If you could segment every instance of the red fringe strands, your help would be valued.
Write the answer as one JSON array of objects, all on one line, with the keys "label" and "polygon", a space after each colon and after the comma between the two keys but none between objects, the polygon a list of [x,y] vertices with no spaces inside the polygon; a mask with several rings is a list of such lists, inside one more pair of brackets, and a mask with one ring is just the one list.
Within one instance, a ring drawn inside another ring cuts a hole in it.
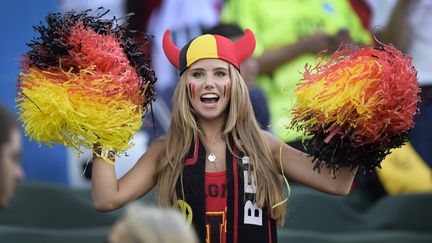
[{"label": "red fringe strands", "polygon": [[[46,25],[42,24],[33,27],[40,35],[28,44],[31,50],[24,55],[21,64],[22,72],[19,77],[18,88],[18,105],[26,134],[41,144],[59,143],[80,151],[81,147],[92,149],[94,144],[100,144],[103,150],[113,149],[118,155],[130,147],[133,134],[141,128],[141,120],[147,110],[147,106],[155,99],[154,86],[156,79],[148,57],[141,52],[142,44],[135,42],[130,32],[125,25],[118,25],[115,18],[111,20],[102,18],[107,12],[100,13],[101,9],[97,9],[95,17],[89,14],[91,10],[80,12],[71,11],[64,14],[56,13],[47,15]],[[149,36],[144,35],[143,40],[148,40]]]},{"label": "red fringe strands", "polygon": [[417,112],[418,95],[419,91],[416,72],[411,59],[392,46],[383,44],[378,47],[358,47],[354,48],[344,47],[337,51],[325,63],[321,58],[316,66],[306,65],[303,80],[296,89],[297,102],[293,110],[293,117],[292,126],[305,131],[308,135],[312,135],[312,139],[306,144],[308,149],[316,159],[318,168],[323,165],[331,167],[335,170],[340,167],[353,167],[360,166],[371,172],[393,148],[399,147],[406,142],[408,130],[414,126],[413,117]]}]

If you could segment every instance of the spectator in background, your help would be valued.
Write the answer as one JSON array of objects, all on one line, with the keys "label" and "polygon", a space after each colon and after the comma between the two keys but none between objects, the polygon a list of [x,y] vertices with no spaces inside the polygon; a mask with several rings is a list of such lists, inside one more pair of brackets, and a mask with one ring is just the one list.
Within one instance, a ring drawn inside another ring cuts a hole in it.
[{"label": "spectator in background", "polygon": [[[255,85],[255,81],[257,73],[257,61],[255,58],[251,58],[242,63],[240,67],[241,73],[249,89],[250,97],[255,116],[258,122],[263,130],[270,130],[270,119],[268,107],[267,99],[261,88]],[[234,24],[219,24],[209,29],[204,31],[205,34],[215,34],[224,36],[230,39],[235,42],[239,40],[244,34],[244,32],[238,25]]]},{"label": "spectator in background", "polygon": [[270,108],[271,125],[277,137],[298,149],[303,149],[300,140],[302,134],[293,130],[287,130],[291,120],[290,111],[295,101],[294,90],[301,77],[305,64],[314,62],[316,54],[327,49],[330,53],[334,51],[343,43],[357,42],[362,43],[371,43],[372,39],[367,29],[363,28],[362,24],[348,1],[330,0],[289,1],[275,0],[264,1],[256,0],[232,0],[226,2],[222,11],[222,22],[233,22],[239,24],[242,28],[249,27],[255,32],[257,39],[257,47],[255,52],[258,62],[259,77],[256,83],[264,89],[268,99]]},{"label": "spectator in background", "polygon": [[21,140],[18,123],[16,121],[15,117],[11,114],[7,108],[0,104],[0,209],[5,208],[14,194],[16,182],[22,179],[24,176],[20,163],[21,157]]},{"label": "spectator in background", "polygon": [[198,243],[196,235],[191,226],[189,226],[183,217],[179,212],[172,209],[162,209],[154,207],[147,207],[136,203],[129,206],[128,207],[125,214],[114,226],[109,236],[109,243],[175,243],[179,242],[190,243]]}]

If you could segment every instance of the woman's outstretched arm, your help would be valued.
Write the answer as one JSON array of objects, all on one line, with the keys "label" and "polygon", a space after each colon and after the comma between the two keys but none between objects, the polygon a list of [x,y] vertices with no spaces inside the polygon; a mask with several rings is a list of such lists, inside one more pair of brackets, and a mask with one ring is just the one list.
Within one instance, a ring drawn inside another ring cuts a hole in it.
[{"label": "woman's outstretched arm", "polygon": [[315,164],[312,160],[313,158],[309,155],[291,147],[281,141],[270,133],[263,131],[265,137],[270,147],[275,162],[280,170],[280,157],[282,160],[282,164],[285,176],[290,179],[304,185],[319,191],[335,195],[347,195],[349,192],[355,175],[357,171],[357,168],[353,169],[349,168],[339,168],[335,176],[333,172],[328,168],[324,166],[320,168],[319,174],[314,168]]},{"label": "woman's outstretched arm", "polygon": [[149,192],[154,187],[155,183],[156,160],[162,150],[162,142],[158,140],[143,154],[134,167],[118,180],[116,180],[114,166],[100,158],[93,159],[92,184],[92,197],[95,208],[99,211],[111,211],[119,208],[131,201],[135,200]]}]

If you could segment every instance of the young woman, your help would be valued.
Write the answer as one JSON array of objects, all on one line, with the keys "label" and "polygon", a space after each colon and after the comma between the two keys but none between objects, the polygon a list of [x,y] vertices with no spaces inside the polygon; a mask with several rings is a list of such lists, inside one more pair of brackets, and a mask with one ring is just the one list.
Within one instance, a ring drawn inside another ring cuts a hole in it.
[{"label": "young woman", "polygon": [[113,166],[99,158],[94,159],[93,176],[93,196],[95,207],[101,211],[109,211],[119,208],[149,192],[153,187],[157,185],[159,204],[164,207],[177,206],[194,226],[201,242],[276,242],[276,224],[282,225],[285,217],[284,195],[280,178],[281,174],[292,180],[320,191],[336,195],[344,195],[349,192],[355,171],[340,168],[335,179],[331,171],[323,167],[319,173],[313,170],[314,164],[311,157],[283,143],[271,134],[260,129],[254,117],[250,101],[247,87],[239,72],[239,64],[251,56],[255,47],[255,39],[251,30],[246,30],[245,35],[235,43],[226,38],[216,35],[203,35],[193,40],[180,50],[172,43],[169,30],[165,33],[163,41],[164,51],[171,63],[180,70],[180,78],[173,99],[173,112],[170,127],[166,135],[154,143],[131,170],[117,182]]}]

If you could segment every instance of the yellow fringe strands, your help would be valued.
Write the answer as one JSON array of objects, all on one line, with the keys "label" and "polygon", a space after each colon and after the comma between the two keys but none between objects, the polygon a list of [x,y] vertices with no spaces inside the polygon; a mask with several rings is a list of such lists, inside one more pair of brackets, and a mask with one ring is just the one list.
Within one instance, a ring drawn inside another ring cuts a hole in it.
[{"label": "yellow fringe strands", "polygon": [[147,110],[147,106],[154,98],[154,85],[156,78],[153,71],[150,67],[149,59],[140,51],[142,45],[133,41],[129,36],[125,26],[114,26],[115,19],[111,20],[100,19],[106,12],[97,16],[90,16],[87,11],[78,13],[73,11],[65,14],[50,14],[47,18],[48,26],[36,26],[35,29],[40,33],[40,37],[28,44],[32,49],[23,57],[22,66],[23,70],[19,77],[17,102],[26,135],[37,143],[46,145],[61,144],[74,149],[80,153],[82,147],[90,149],[95,153],[94,144],[99,144],[101,152],[95,155],[101,157],[108,150],[114,150],[116,157],[132,146],[131,141],[133,134],[141,128],[143,115]]},{"label": "yellow fringe strands", "polygon": [[343,47],[332,55],[326,63],[321,61],[314,67],[307,65],[302,82],[298,86],[296,90],[297,102],[293,110],[293,120],[292,125],[312,136],[307,146],[309,153],[313,154],[317,162],[316,168],[325,165],[335,170],[341,167],[362,167],[368,171],[373,171],[392,148],[399,147],[407,141],[407,132],[414,126],[413,117],[417,112],[418,94],[419,90],[415,68],[412,65],[411,58],[405,55],[392,46],[381,44],[377,47]]}]

